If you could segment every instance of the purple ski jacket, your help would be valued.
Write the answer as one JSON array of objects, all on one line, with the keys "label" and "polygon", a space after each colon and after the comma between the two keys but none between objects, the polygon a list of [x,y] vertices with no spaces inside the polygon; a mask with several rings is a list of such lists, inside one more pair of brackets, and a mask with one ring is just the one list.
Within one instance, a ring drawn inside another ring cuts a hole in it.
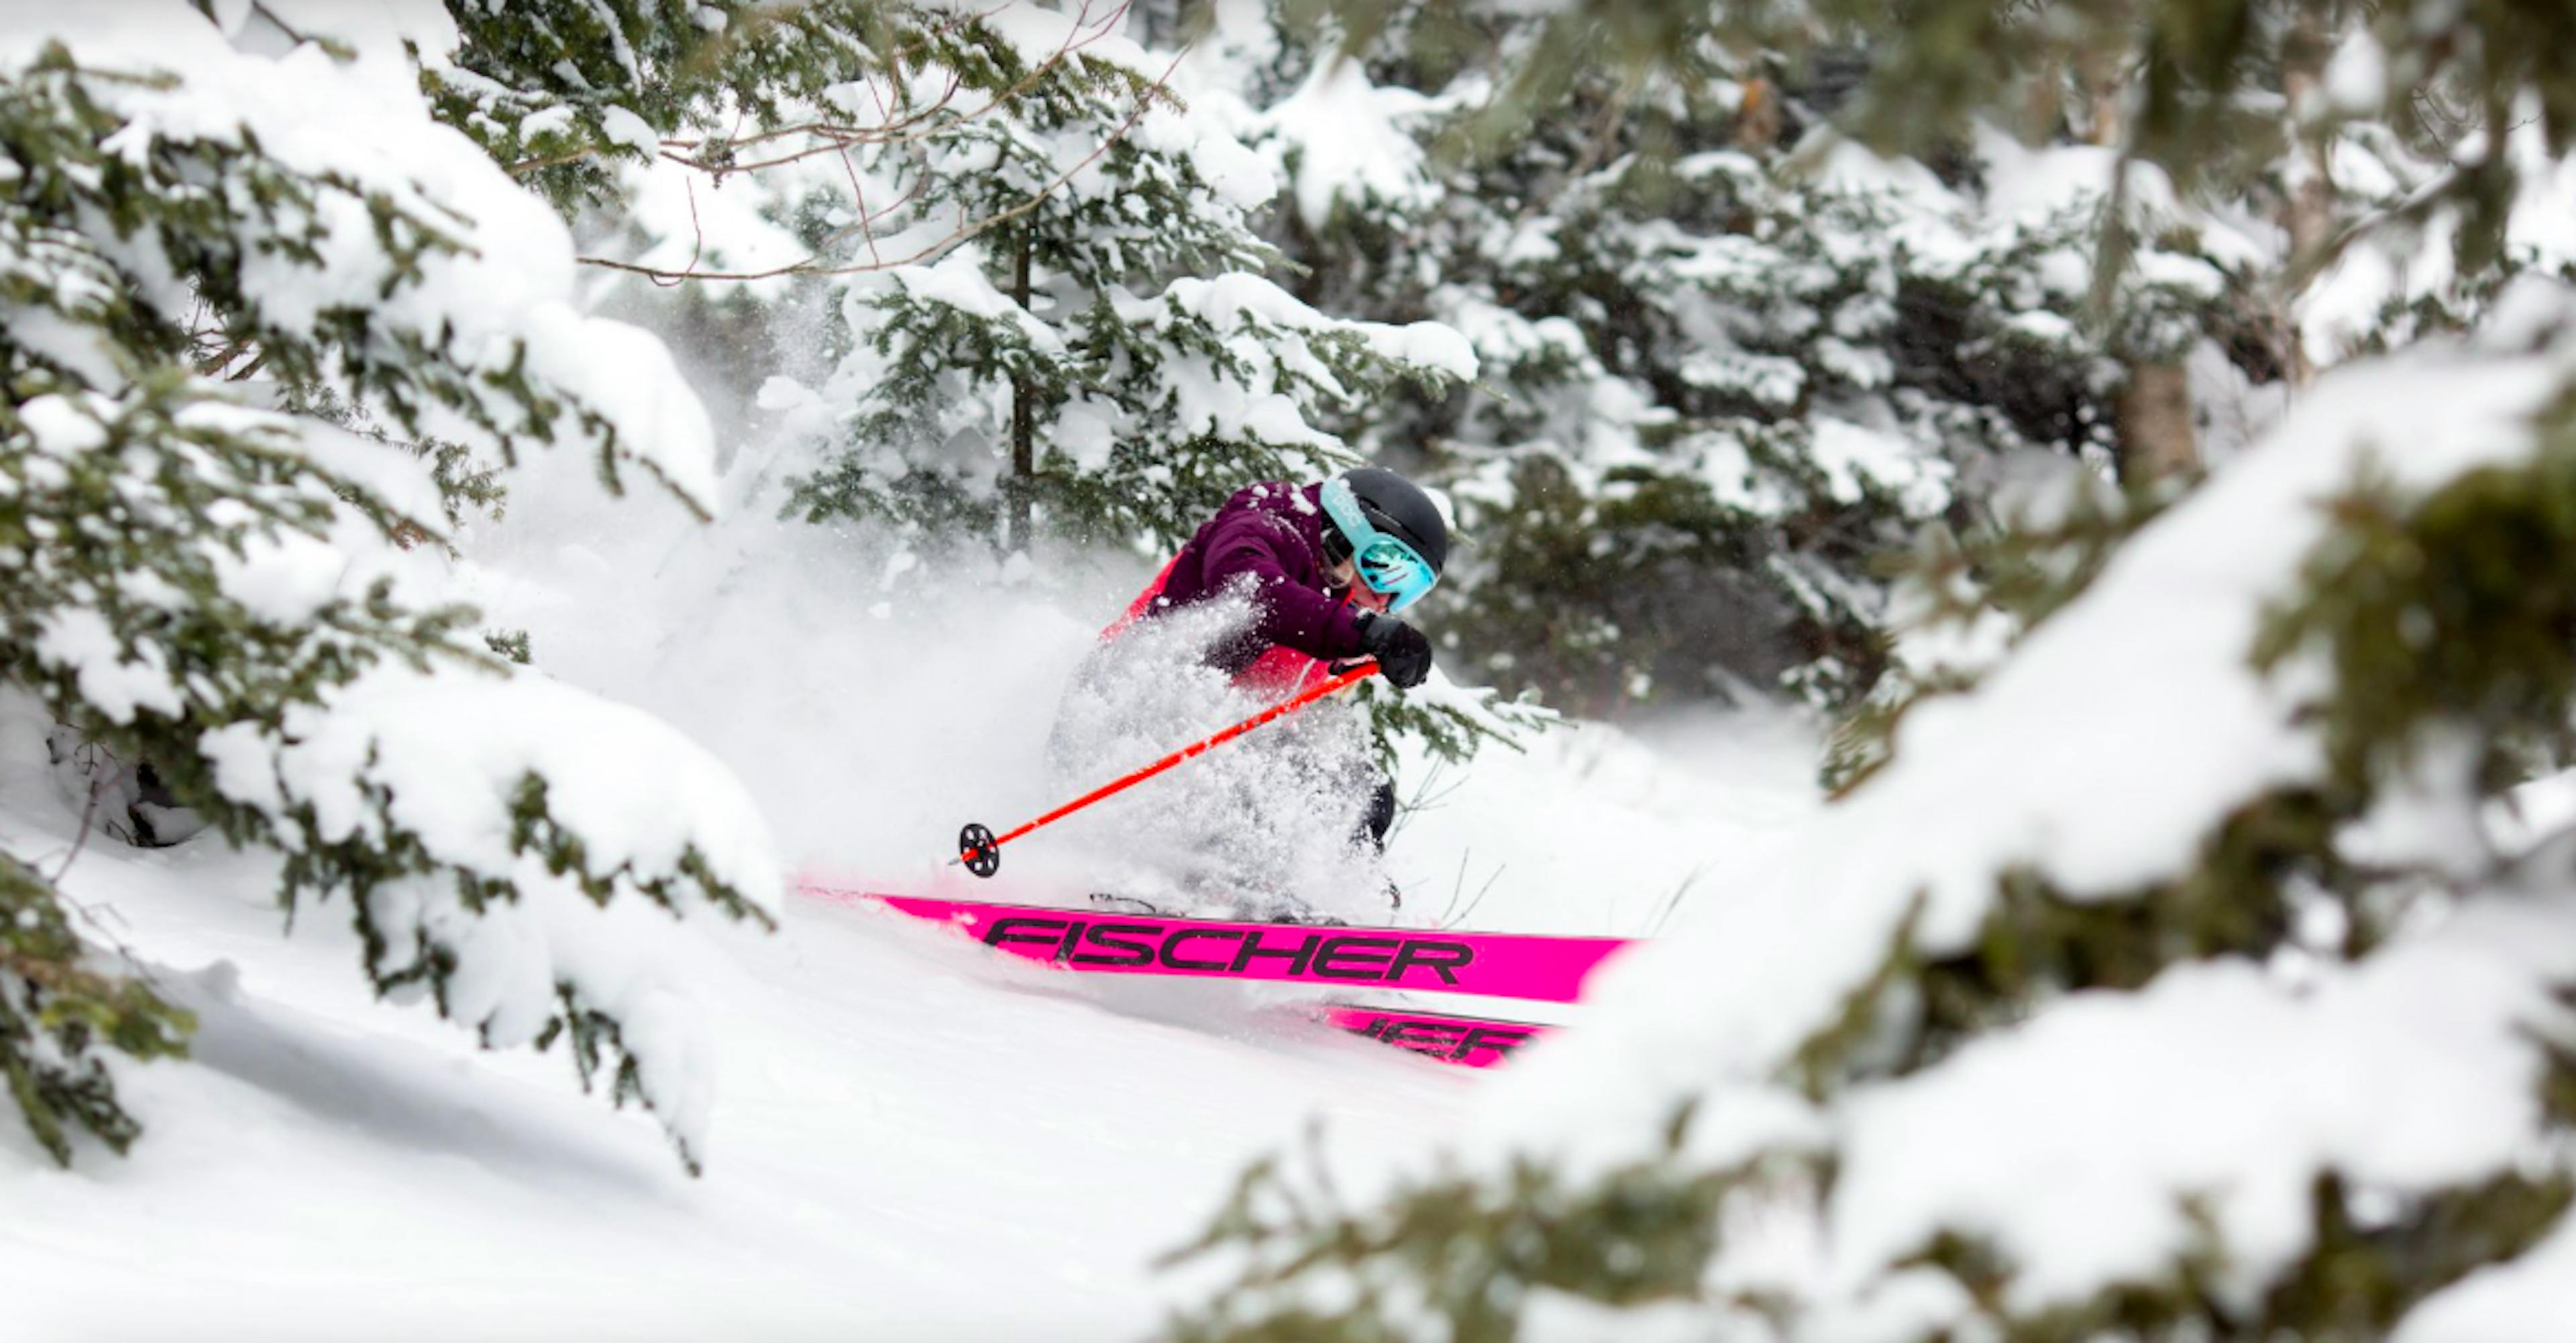
[{"label": "purple ski jacket", "polygon": [[1141,618],[1210,599],[1239,584],[1248,588],[1256,616],[1250,628],[1210,651],[1209,662],[1228,673],[1242,672],[1275,646],[1322,660],[1344,659],[1362,652],[1355,620],[1361,608],[1345,603],[1347,589],[1330,582],[1324,557],[1323,534],[1328,522],[1319,503],[1321,483],[1261,482],[1236,492],[1195,534],[1166,569],[1158,585],[1140,598],[1132,614]]}]

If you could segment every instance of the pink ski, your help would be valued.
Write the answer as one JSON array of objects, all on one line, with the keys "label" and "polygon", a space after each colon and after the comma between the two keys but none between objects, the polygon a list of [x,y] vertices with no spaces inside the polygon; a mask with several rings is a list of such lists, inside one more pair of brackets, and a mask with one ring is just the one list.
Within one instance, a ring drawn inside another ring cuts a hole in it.
[{"label": "pink ski", "polygon": [[1535,1024],[1435,1014],[1394,1009],[1335,1004],[1322,1009],[1323,1020],[1337,1028],[1460,1066],[1482,1068],[1505,1062],[1517,1047],[1548,1032],[1553,1028]]},{"label": "pink ski", "polygon": [[1563,1002],[1577,1001],[1586,978],[1627,943],[1625,939],[1217,921],[940,899],[835,889],[807,883],[807,893],[830,898],[866,898],[914,917],[951,924],[996,950],[1076,971],[1206,977],[1308,983],[1329,987],[1381,987]]}]

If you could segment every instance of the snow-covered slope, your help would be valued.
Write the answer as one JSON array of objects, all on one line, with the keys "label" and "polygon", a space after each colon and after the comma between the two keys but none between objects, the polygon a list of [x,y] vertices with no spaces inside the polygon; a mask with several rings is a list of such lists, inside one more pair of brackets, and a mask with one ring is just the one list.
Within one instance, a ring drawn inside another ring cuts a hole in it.
[{"label": "snow-covered slope", "polygon": [[[707,1176],[686,1179],[649,1121],[580,1095],[563,1053],[482,1052],[428,1009],[373,1001],[340,905],[319,906],[281,937],[272,858],[228,853],[210,836],[172,852],[140,853],[93,837],[71,860],[63,887],[201,1020],[194,1061],[118,1070],[147,1135],[125,1161],[93,1148],[58,1172],[14,1123],[0,1123],[0,1286],[24,1339],[564,1337],[1131,1338],[1199,1281],[1151,1262],[1200,1228],[1244,1164],[1320,1123],[1347,1193],[1429,1160],[1432,1145],[1461,1128],[1480,1078],[1266,1016],[1234,988],[1200,983],[1071,981],[869,909],[792,900],[777,935],[727,927],[671,938],[720,1058]],[[674,722],[743,776],[792,860],[901,885],[929,880],[959,820],[1011,818],[1054,801],[1033,778],[1057,689],[1125,575],[1070,596],[987,594],[940,617],[876,615],[875,574],[854,573],[832,537],[752,511],[702,531],[653,500],[598,502],[580,462],[536,463],[502,526],[468,550],[493,622],[530,630],[540,667]],[[1640,933],[1712,896],[1808,807],[1811,738],[1797,721],[1752,716],[1653,730],[1688,746],[1695,768],[1659,756],[1624,731],[1585,725],[1435,779],[1392,852],[1416,921],[1583,933]],[[79,822],[42,770],[41,722],[0,715],[0,831],[51,869],[73,853]],[[1008,898],[1012,874],[1046,871],[1035,839],[985,895]]]},{"label": "snow-covered slope", "polygon": [[72,1172],[54,1171],[15,1123],[0,1126],[0,1284],[22,1338],[190,1337],[533,1336],[574,1328],[584,1337],[790,1336],[863,1322],[901,1337],[1130,1335],[1154,1316],[1147,1259],[1187,1235],[1236,1167],[1316,1114],[1362,1166],[1403,1158],[1449,1126],[1466,1082],[1357,1041],[1286,1039],[1247,1042],[1105,1010],[959,943],[862,911],[797,908],[785,933],[703,947],[690,973],[723,1054],[715,1143],[705,1180],[684,1177],[651,1125],[579,1095],[561,1054],[481,1053],[427,1013],[370,1002],[345,931],[314,918],[283,942],[267,898],[269,864],[201,848],[167,859],[90,850],[68,882],[201,1018],[194,1063],[126,1070],[131,1102],[150,1127],[128,1161],[91,1151]]}]

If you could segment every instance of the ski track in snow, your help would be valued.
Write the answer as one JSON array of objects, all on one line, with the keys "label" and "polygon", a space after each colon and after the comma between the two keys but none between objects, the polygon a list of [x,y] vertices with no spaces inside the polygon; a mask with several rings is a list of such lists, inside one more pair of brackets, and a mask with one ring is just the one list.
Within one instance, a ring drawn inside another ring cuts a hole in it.
[{"label": "ski track in snow", "polygon": [[[776,936],[700,923],[690,984],[721,1050],[707,1176],[686,1179],[649,1118],[580,1093],[565,1052],[487,1051],[428,1008],[373,1000],[342,899],[307,907],[281,937],[272,856],[228,853],[210,836],[171,852],[138,853],[93,835],[63,885],[201,1017],[194,1061],[131,1067],[115,1055],[121,1091],[148,1131],[127,1160],[88,1145],[68,1173],[47,1163],[12,1114],[0,1123],[0,1299],[8,1300],[14,1340],[267,1339],[802,1337],[1132,1339],[1208,1289],[1213,1265],[1162,1271],[1152,1261],[1202,1228],[1246,1163],[1321,1130],[1340,1190],[1357,1199],[1398,1173],[1425,1169],[1477,1103],[1481,1078],[1260,1010],[1282,995],[1205,982],[1075,977],[1015,963],[890,913],[792,897]],[[958,820],[1045,800],[1025,784],[1054,683],[1088,631],[1070,614],[1010,648],[872,623],[841,630],[737,567],[694,595],[648,597],[625,574],[694,569],[633,512],[549,511],[543,488],[525,488],[513,506],[543,541],[521,554],[500,543],[488,614],[533,629],[541,668],[662,715],[732,764],[801,862],[918,890]],[[1813,808],[1811,730],[1790,716],[1759,713],[1618,729],[1578,726],[1437,774],[1409,760],[1400,786],[1426,803],[1397,832],[1389,861],[1411,897],[1401,921],[1516,931],[1637,935],[1715,898]],[[79,826],[45,774],[38,721],[0,704],[0,839],[53,870]],[[1046,843],[1032,837],[981,898],[1021,899],[1047,881]],[[1452,997],[1423,1007],[1580,1024],[1580,1010]],[[826,593],[833,611],[864,610],[870,593]],[[671,605],[726,613],[720,625],[673,618]]]}]

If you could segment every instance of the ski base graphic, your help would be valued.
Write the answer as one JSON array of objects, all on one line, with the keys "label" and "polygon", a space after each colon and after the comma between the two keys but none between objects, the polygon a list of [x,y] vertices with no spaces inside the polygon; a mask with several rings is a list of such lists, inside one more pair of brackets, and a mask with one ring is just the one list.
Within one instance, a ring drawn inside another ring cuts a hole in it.
[{"label": "ski base graphic", "polygon": [[1549,1032],[1552,1028],[1534,1024],[1334,1003],[1322,1009],[1322,1020],[1339,1029],[1461,1067],[1486,1068],[1506,1061],[1519,1046]]},{"label": "ski base graphic", "polygon": [[1152,915],[1096,912],[831,889],[808,883],[807,892],[831,898],[865,898],[914,917],[952,925],[997,951],[1082,972],[1142,974],[1306,983],[1336,988],[1390,988],[1567,1003],[1577,1001],[1584,981],[1627,942],[1623,939],[1323,925],[1226,922]]}]

